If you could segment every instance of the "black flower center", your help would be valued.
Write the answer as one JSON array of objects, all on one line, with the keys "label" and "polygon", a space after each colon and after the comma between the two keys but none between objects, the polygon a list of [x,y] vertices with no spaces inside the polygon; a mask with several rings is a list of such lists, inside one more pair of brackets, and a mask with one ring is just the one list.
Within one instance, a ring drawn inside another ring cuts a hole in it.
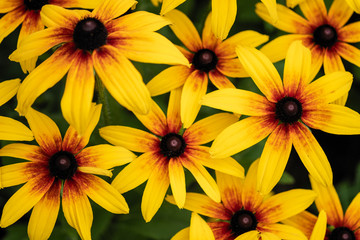
[{"label": "black flower center", "polygon": [[326,24],[321,26],[317,27],[313,33],[314,41],[317,44],[323,47],[330,47],[334,45],[336,43],[337,39],[337,34],[336,29],[331,26]]},{"label": "black flower center", "polygon": [[106,44],[108,33],[106,28],[102,22],[95,18],[86,18],[78,22],[74,30],[73,37],[74,42],[77,48],[84,50],[86,50],[91,51],[100,47]]},{"label": "black flower center", "polygon": [[196,69],[208,72],[214,69],[215,68],[218,61],[218,59],[214,52],[208,49],[202,49],[195,53],[193,58],[192,63]]},{"label": "black flower center", "polygon": [[172,157],[177,157],[184,153],[184,152],[186,145],[185,141],[184,140],[180,135],[174,133],[170,133],[166,135],[161,139],[160,146],[161,152],[167,157],[171,158]]},{"label": "black flower center", "polygon": [[302,112],[302,106],[300,102],[296,99],[292,97],[284,97],[284,98],[277,102],[275,112],[277,119],[285,123],[289,123],[289,124],[293,123],[297,121],[301,118]]},{"label": "black flower center", "polygon": [[252,212],[245,210],[240,210],[235,213],[231,219],[230,225],[233,233],[237,236],[252,230],[255,230],[257,226],[257,220],[255,216]]},{"label": "black flower center", "polygon": [[66,151],[59,151],[50,158],[49,164],[50,172],[52,175],[61,179],[68,179],[72,177],[76,171],[77,169],[77,163],[75,158],[73,154]]},{"label": "black flower center", "polygon": [[24,0],[24,4],[25,4],[27,10],[41,10],[42,6],[46,5],[47,3],[48,5],[48,0]]},{"label": "black flower center", "polygon": [[349,229],[345,227],[338,227],[333,230],[330,235],[329,240],[356,240],[354,232]]}]

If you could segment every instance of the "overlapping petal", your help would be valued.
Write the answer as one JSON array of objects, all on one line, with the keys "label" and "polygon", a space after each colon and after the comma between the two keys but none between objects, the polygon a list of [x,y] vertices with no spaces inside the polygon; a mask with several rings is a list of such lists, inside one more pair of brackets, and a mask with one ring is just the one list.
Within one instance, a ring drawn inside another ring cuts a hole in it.
[{"label": "overlapping petal", "polygon": [[185,175],[181,161],[179,158],[171,158],[170,160],[169,158],[169,163],[168,168],[169,166],[169,177],[171,188],[175,201],[176,205],[180,208],[183,208],[185,203],[186,195]]},{"label": "overlapping petal", "polygon": [[168,101],[167,118],[167,126],[168,132],[176,133],[180,133],[179,132],[182,126],[180,115],[180,101],[182,92],[182,88],[176,88],[170,92],[169,103]]},{"label": "overlapping petal", "polygon": [[121,1],[113,0],[104,0],[93,10],[92,15],[92,16],[102,20],[104,21],[116,18],[123,14],[135,4],[137,2],[134,0],[125,0]]},{"label": "overlapping petal", "polygon": [[16,0],[11,0],[9,1],[2,1],[0,4],[0,13],[4,13],[9,12],[14,9],[21,6],[23,4],[22,1]]},{"label": "overlapping petal", "polygon": [[262,2],[266,7],[269,13],[269,14],[275,24],[278,20],[278,16],[277,9],[276,0],[261,0]]},{"label": "overlapping petal", "polygon": [[41,19],[45,26],[49,27],[48,28],[52,27],[56,27],[56,29],[62,28],[66,28],[62,31],[65,31],[65,29],[69,29],[69,35],[73,29],[78,21],[83,17],[87,16],[85,15],[90,15],[90,12],[86,11],[76,11],[63,8],[64,6],[61,7],[56,5],[50,4],[43,6],[43,7],[40,12]]},{"label": "overlapping petal", "polygon": [[214,85],[215,86],[219,89],[228,88],[235,88],[235,87],[231,81],[219,71],[217,69],[209,72],[209,77],[211,81]]},{"label": "overlapping petal", "polygon": [[0,20],[0,43],[2,42],[5,37],[6,37],[18,27],[23,21],[26,15],[25,9],[26,8],[22,7],[10,12],[3,16]]},{"label": "overlapping petal", "polygon": [[348,4],[355,12],[360,13],[360,3],[356,0],[346,0],[346,1]]},{"label": "overlapping petal", "polygon": [[43,162],[48,160],[46,155],[40,147],[35,145],[31,145],[19,143],[15,143],[4,146],[1,150],[0,148],[0,156],[6,156],[23,159],[28,160],[34,162],[43,161]]},{"label": "overlapping petal", "polygon": [[345,2],[341,0],[334,0],[332,3],[328,13],[328,18],[330,21],[329,23],[333,26],[339,28],[346,24],[352,15],[353,13],[353,9],[348,5],[343,3]]},{"label": "overlapping petal", "polygon": [[237,1],[235,0],[212,0],[212,17],[211,21],[212,27],[213,32],[216,37],[222,40],[226,38],[235,20],[237,12]]},{"label": "overlapping petal", "polygon": [[337,51],[340,56],[351,63],[359,67],[360,65],[360,49],[357,48],[349,44],[345,43],[339,43],[337,46]]},{"label": "overlapping petal", "polygon": [[323,0],[315,0],[311,1],[303,1],[303,2],[299,4],[301,10],[305,17],[313,24],[318,26],[325,22],[326,22],[327,16],[327,10],[325,4]]},{"label": "overlapping petal", "polygon": [[26,173],[26,171],[29,165],[29,163],[15,163],[17,164],[12,164],[4,166],[3,165],[0,169],[1,174],[0,179],[0,189],[7,187],[18,185],[26,182],[29,178],[29,177]]},{"label": "overlapping petal", "polygon": [[213,233],[211,229],[207,223],[197,214],[196,213],[192,213],[191,217],[190,230],[189,235],[189,239],[196,240],[200,240],[204,239],[209,240],[215,240]]},{"label": "overlapping petal", "polygon": [[359,205],[360,207],[360,193],[358,193],[352,201],[346,211],[344,219],[344,224],[352,229],[359,229],[360,225],[360,220],[359,216],[360,210]]},{"label": "overlapping petal", "polygon": [[244,184],[244,180],[240,177],[236,177],[216,171],[216,178],[219,189],[221,194],[222,202],[225,208],[229,210],[234,213],[238,211],[244,207],[242,204],[242,199],[241,199],[243,191]]},{"label": "overlapping petal", "polygon": [[22,123],[11,118],[7,117],[0,116],[0,139],[3,140],[16,140],[21,141],[21,140],[25,141],[29,141],[33,140],[33,134],[29,128],[28,128]]},{"label": "overlapping petal", "polygon": [[322,210],[323,211],[320,211],[318,218],[312,232],[311,236],[309,240],[314,240],[321,239],[325,238],[325,236],[327,225],[327,217],[326,212]]},{"label": "overlapping petal", "polygon": [[163,0],[163,3],[161,8],[160,15],[164,15],[174,9],[178,6],[184,2],[186,1],[184,0]]}]

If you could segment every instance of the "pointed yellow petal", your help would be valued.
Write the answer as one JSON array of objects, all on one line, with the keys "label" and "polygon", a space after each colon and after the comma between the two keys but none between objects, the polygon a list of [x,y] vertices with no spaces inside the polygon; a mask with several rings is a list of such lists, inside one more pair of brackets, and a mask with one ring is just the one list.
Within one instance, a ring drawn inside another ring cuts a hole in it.
[{"label": "pointed yellow petal", "polygon": [[181,99],[181,119],[184,128],[189,128],[193,122],[194,122],[199,111],[201,106],[200,104],[200,100],[206,93],[208,82],[208,77],[206,73],[197,70],[193,71],[184,84]]},{"label": "pointed yellow petal", "polygon": [[323,0],[314,0],[310,1],[304,1],[299,5],[302,12],[307,19],[314,25],[318,26],[322,24],[327,21],[327,10],[325,4]]},{"label": "pointed yellow petal", "polygon": [[249,47],[238,45],[236,51],[238,57],[244,68],[251,77],[257,86],[260,90],[270,101],[275,102],[279,99],[283,92],[284,91],[281,79],[275,67],[267,57],[257,49]]},{"label": "pointed yellow petal", "polygon": [[305,0],[286,0],[286,6],[292,8],[293,8],[303,1]]},{"label": "pointed yellow petal", "polygon": [[271,114],[274,110],[274,105],[270,102],[264,97],[256,93],[251,92],[246,90],[238,89],[227,88],[211,92],[204,96],[201,101],[201,104],[226,111],[228,111],[249,116],[263,116]]},{"label": "pointed yellow petal", "polygon": [[324,239],[327,227],[327,216],[325,211],[323,210],[321,211],[320,212],[318,218],[312,232],[311,236],[309,240],[313,240]]},{"label": "pointed yellow petal", "polygon": [[257,189],[264,195],[269,193],[278,182],[283,174],[291,152],[292,144],[289,131],[288,126],[284,124],[279,124],[275,129],[270,135],[267,140],[260,158],[258,169],[257,185]]},{"label": "pointed yellow petal", "polygon": [[359,229],[360,225],[359,215],[360,211],[360,193],[358,193],[352,201],[346,211],[344,219],[344,224],[345,226],[349,226],[352,229]]},{"label": "pointed yellow petal", "polygon": [[212,30],[212,13],[210,12],[205,20],[204,27],[203,26],[202,36],[203,48],[210,49],[214,49],[221,43],[221,39],[220,39],[216,37],[215,36]]},{"label": "pointed yellow petal", "polygon": [[235,0],[212,0],[212,29],[214,33],[214,35],[222,40],[226,38],[235,20],[237,11],[237,1]]},{"label": "pointed yellow petal", "polygon": [[184,131],[183,137],[187,144],[195,145],[199,145],[207,143],[215,139],[218,134],[227,127],[234,123],[238,121],[238,117],[233,114],[225,113],[218,113],[202,119],[196,122]]},{"label": "pointed yellow petal", "polygon": [[314,178],[310,176],[310,180],[312,188],[317,194],[318,195],[315,201],[316,206],[319,212],[323,209],[326,213],[327,217],[327,221],[329,225],[336,226],[343,221],[343,211],[339,197],[333,185],[327,186],[329,187],[324,187],[321,183],[317,182]]},{"label": "pointed yellow petal", "polygon": [[19,90],[17,95],[18,105],[16,109],[21,115],[25,115],[38,96],[39,96],[49,88],[56,84],[66,73],[72,64],[73,48],[73,44],[65,44],[54,52],[55,53],[41,64],[26,77],[20,86]]},{"label": "pointed yellow petal", "polygon": [[91,238],[91,227],[93,219],[93,215],[91,206],[87,196],[83,191],[78,183],[73,180],[67,180],[64,184],[63,190],[62,201],[62,207],[65,218],[69,224],[71,226],[76,229],[81,238],[85,240],[85,239],[90,240]]},{"label": "pointed yellow petal", "polygon": [[257,215],[260,216],[261,220],[259,219],[261,222],[270,223],[275,223],[290,217],[299,213],[303,211],[312,204],[316,197],[317,196],[315,192],[311,190],[299,189],[294,189],[274,195],[264,201],[257,211]]},{"label": "pointed yellow petal", "polygon": [[59,129],[53,120],[52,120],[47,116],[31,108],[26,115],[26,118],[37,142],[44,151],[51,156],[53,154],[61,149],[61,145],[62,139]]},{"label": "pointed yellow petal", "polygon": [[34,139],[32,131],[22,123],[11,118],[0,116],[0,139],[3,140],[27,141],[30,141]]},{"label": "pointed yellow petal", "polygon": [[281,239],[285,239],[302,240],[308,240],[308,239],[301,231],[296,228],[292,226],[287,226],[289,225],[274,223],[276,224],[267,224],[267,225],[263,227],[265,232],[270,232],[274,234]]},{"label": "pointed yellow petal", "polygon": [[186,1],[184,0],[163,0],[163,3],[161,8],[160,15],[164,15],[166,14],[177,7],[178,6],[184,2]]},{"label": "pointed yellow petal", "polygon": [[325,74],[327,74],[338,71],[345,71],[345,68],[342,62],[341,58],[339,54],[333,51],[325,51],[324,62],[324,70]]},{"label": "pointed yellow petal", "polygon": [[30,180],[15,193],[7,202],[4,207],[1,218],[0,223],[0,227],[4,228],[14,223],[32,208],[44,195],[52,185],[53,179],[48,177],[42,174],[37,176]]},{"label": "pointed yellow petal", "polygon": [[360,5],[359,1],[355,0],[346,0],[347,4],[357,13],[360,13]]},{"label": "pointed yellow petal", "polygon": [[83,188],[84,192],[95,202],[102,207],[108,211],[117,214],[124,214],[129,213],[129,209],[124,197],[111,185],[100,178],[95,176],[86,174],[86,178],[84,175],[84,178],[87,183],[85,188]]},{"label": "pointed yellow petal", "polygon": [[[270,239],[266,237],[266,233],[262,233],[260,236],[260,233],[256,230],[252,230],[254,231],[251,231],[244,233],[234,239],[237,240],[258,240],[260,237],[261,235],[261,240],[273,240],[275,239]],[[277,240],[276,238],[275,240]]]},{"label": "pointed yellow petal", "polygon": [[159,139],[154,135],[144,131],[137,129],[124,126],[107,126],[99,129],[100,136],[109,142],[115,145],[124,147],[132,151],[139,152],[145,152],[149,151],[154,150],[154,146],[159,142]]},{"label": "pointed yellow petal", "polygon": [[176,233],[170,240],[189,240],[190,232],[190,228],[188,227],[186,228],[185,228]]},{"label": "pointed yellow petal", "polygon": [[189,170],[196,180],[205,193],[213,200],[217,202],[221,201],[220,193],[215,181],[205,168],[201,165],[195,162],[187,160],[183,161],[183,166]]},{"label": "pointed yellow petal", "polygon": [[360,49],[357,48],[349,44],[343,42],[337,46],[337,51],[340,56],[351,63],[359,67],[360,65]]},{"label": "pointed yellow petal", "polygon": [[216,178],[217,182],[221,195],[221,199],[223,204],[225,208],[230,210],[233,213],[243,208],[241,196],[242,196],[242,189],[244,186],[244,180],[241,178],[222,173],[218,171],[216,171]]},{"label": "pointed yellow petal", "polygon": [[332,184],[333,176],[330,164],[324,152],[319,144],[313,135],[308,128],[301,123],[297,123],[292,125],[290,129],[291,133],[291,137],[294,147],[303,163],[312,177],[323,185],[328,186]]},{"label": "pointed yellow petal", "polygon": [[23,21],[26,15],[26,11],[25,8],[19,8],[19,9],[12,11],[3,16],[0,20],[0,43],[2,42],[5,37],[6,37],[18,27]]},{"label": "pointed yellow petal", "polygon": [[331,5],[328,15],[328,19],[331,19],[331,22],[328,23],[332,24],[330,25],[336,28],[340,28],[345,24],[346,24],[352,15],[354,10],[348,5],[346,3],[345,5],[343,0],[334,0]]},{"label": "pointed yellow petal", "polygon": [[57,218],[60,206],[60,198],[61,182],[56,180],[49,190],[42,198],[34,207],[31,214],[28,227],[28,234],[30,239],[34,239],[45,240],[49,238],[55,225]]},{"label": "pointed yellow petal", "polygon": [[279,20],[278,17],[277,9],[276,0],[261,0],[261,1],[265,6],[266,7],[273,22],[275,23]]},{"label": "pointed yellow petal", "polygon": [[124,0],[120,1],[116,0],[105,0],[95,8],[92,13],[93,17],[95,17],[104,21],[116,18],[123,14],[128,10],[135,4],[138,3],[134,0]]},{"label": "pointed yellow petal", "polygon": [[[311,63],[312,67],[311,74],[309,79],[314,79],[317,74],[322,66],[323,66],[325,51],[321,46],[317,45],[316,45],[311,48],[311,54],[312,58]],[[308,40],[307,38],[306,40]]]},{"label": "pointed yellow petal", "polygon": [[7,145],[0,149],[0,156],[6,156],[23,159],[35,162],[42,161],[48,161],[48,157],[39,146],[19,143],[15,143]]},{"label": "pointed yellow petal", "polygon": [[170,94],[167,112],[167,121],[168,127],[167,127],[169,132],[177,133],[181,130],[182,125],[180,117],[180,101],[182,92],[182,88],[176,88],[170,92]]},{"label": "pointed yellow petal", "polygon": [[[132,111],[143,114],[149,113],[151,99],[150,94],[146,87],[140,74],[131,62],[119,52],[119,50],[114,47],[109,45],[105,45],[93,52],[93,61],[96,72],[99,76],[106,88],[115,99],[122,105]],[[131,88],[131,92],[127,90]]]},{"label": "pointed yellow petal", "polygon": [[154,96],[160,95],[182,86],[185,82],[188,77],[191,73],[192,69],[184,66],[173,66],[168,68],[161,72],[148,82],[146,86],[150,92],[151,95]]},{"label": "pointed yellow petal", "polygon": [[211,146],[210,153],[214,158],[221,158],[230,156],[235,154],[259,142],[270,134],[276,127],[277,123],[272,121],[267,118],[263,117],[249,117],[229,126],[218,135]]},{"label": "pointed yellow petal", "polygon": [[349,43],[353,43],[360,42],[360,21],[359,21],[352,23],[348,24],[340,29],[338,31],[339,38],[343,41]]},{"label": "pointed yellow petal", "polygon": [[203,239],[210,240],[215,240],[214,234],[209,226],[206,222],[206,221],[201,218],[198,214],[194,213],[191,214],[190,230],[189,234],[191,240],[205,240]]},{"label": "pointed yellow petal", "polygon": [[185,175],[184,172],[183,167],[180,160],[176,158],[171,158],[169,161],[169,166],[168,164],[169,170],[169,176],[171,188],[176,204],[179,208],[183,208],[185,203],[186,195]]},{"label": "pointed yellow petal", "polygon": [[245,180],[243,181],[242,188],[242,192],[241,197],[243,205],[243,208],[248,210],[251,211],[256,211],[262,202],[265,196],[258,191],[257,190],[257,176],[258,172],[259,160],[255,160],[250,166],[246,174]]},{"label": "pointed yellow petal", "polygon": [[106,176],[110,178],[112,177],[112,172],[108,170],[103,169],[95,167],[80,166],[76,169],[78,169],[78,171],[89,174],[92,174]]},{"label": "pointed yellow petal", "polygon": [[27,168],[29,167],[29,163],[15,163],[17,164],[12,164],[4,166],[3,165],[0,169],[1,176],[0,174],[0,189],[21,184],[25,182],[29,179],[29,177],[26,173]]},{"label": "pointed yellow petal", "polygon": [[61,7],[56,5],[49,4],[44,6],[40,11],[41,19],[46,27],[47,26],[48,28],[53,27],[69,28],[69,34],[72,35],[71,30],[72,32],[75,27],[75,26],[80,19],[91,13],[87,11],[80,12],[63,8],[64,6]]},{"label": "pointed yellow petal", "polygon": [[141,205],[141,209],[144,220],[147,222],[151,221],[151,220],[161,206],[165,196],[170,183],[169,180],[169,173],[168,166],[164,163],[165,161],[158,165],[157,169],[151,173],[146,185],[143,195]]},{"label": "pointed yellow petal", "polygon": [[18,79],[7,80],[0,83],[0,106],[2,105],[8,101],[16,94],[18,89],[20,85],[20,79],[16,78]]},{"label": "pointed yellow petal", "polygon": [[[234,59],[219,59],[218,63],[217,64],[217,71],[218,71],[223,75],[234,78],[241,78],[250,76],[248,74],[243,67],[240,62],[237,58]],[[211,80],[212,82],[213,80],[212,78],[214,77],[212,72],[211,71],[209,75]],[[226,87],[234,87],[229,85],[231,83],[228,79],[226,79],[228,83]],[[216,87],[220,88],[219,86]]]},{"label": "pointed yellow petal", "polygon": [[345,135],[351,135],[360,134],[360,114],[354,111],[349,108],[335,104],[328,104],[323,106],[319,109],[313,111],[309,111],[303,119],[304,123],[310,127],[315,129],[319,129],[328,133]]},{"label": "pointed yellow petal", "polygon": [[313,214],[307,211],[304,211],[300,213],[282,221],[283,223],[294,227],[298,229],[304,233],[308,238],[310,238],[312,231],[316,223],[317,219],[317,217]]},{"label": "pointed yellow petal", "polygon": [[228,88],[235,88],[235,87],[232,82],[219,71],[216,69],[209,72],[209,77],[211,81],[214,85],[215,86],[219,89]]},{"label": "pointed yellow petal", "polygon": [[199,34],[195,27],[191,21],[185,14],[178,10],[174,9],[166,14],[165,17],[169,19],[172,23],[170,27],[179,40],[190,50],[193,52],[197,52],[198,50],[202,49],[202,42],[200,38]]}]

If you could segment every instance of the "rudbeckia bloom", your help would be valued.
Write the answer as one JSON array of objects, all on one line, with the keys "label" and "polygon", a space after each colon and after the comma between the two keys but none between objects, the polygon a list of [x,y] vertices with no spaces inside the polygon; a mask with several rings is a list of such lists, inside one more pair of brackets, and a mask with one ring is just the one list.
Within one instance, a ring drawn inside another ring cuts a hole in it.
[{"label": "rudbeckia bloom", "polygon": [[276,69],[269,59],[262,53],[254,48],[238,46],[236,51],[242,64],[264,96],[244,90],[236,89],[224,89],[215,91],[205,96],[203,100],[204,105],[249,116],[228,127],[216,137],[211,147],[210,152],[212,156],[217,158],[230,156],[256,144],[268,136],[260,159],[258,177],[259,190],[265,193],[269,192],[280,179],[288,160],[293,145],[303,163],[311,175],[324,185],[332,185],[332,171],[326,155],[308,127],[321,130],[333,134],[340,134],[351,135],[360,133],[360,114],[344,106],[330,103],[350,90],[353,76],[348,72],[336,72],[324,76],[312,82],[310,77],[311,59],[310,50],[302,45],[300,40],[290,46],[285,61],[284,72],[282,81]]},{"label": "rudbeckia bloom", "polygon": [[[8,117],[0,116],[0,140],[8,140],[29,141],[33,140],[33,134],[30,129],[28,129],[25,125],[20,122]],[[16,94],[18,89],[20,85],[20,79],[14,79],[10,80],[7,80],[0,83],[0,107],[7,102]],[[1,185],[1,178],[0,180],[0,187]]]},{"label": "rudbeckia bloom", "polygon": [[145,115],[150,109],[151,98],[139,72],[128,59],[145,62],[177,64],[183,64],[188,65],[188,61],[174,45],[164,37],[154,31],[170,23],[170,22],[162,17],[142,11],[122,15],[137,2],[133,0],[105,0],[91,12],[85,11],[68,10],[55,5],[47,5],[42,8],[41,15],[43,22],[48,28],[33,34],[22,41],[18,49],[10,56],[11,60],[20,61],[41,55],[52,47],[61,45],[52,55],[25,78],[19,89],[17,110],[22,116],[26,113],[38,96],[56,83],[67,73],[67,80],[61,103],[62,112],[65,119],[82,135],[88,123],[95,83],[94,76],[94,69],[111,95],[122,105],[128,109]]},{"label": "rudbeckia bloom", "polygon": [[[287,50],[291,43],[297,40],[302,40],[304,45],[312,50],[312,75],[316,75],[323,64],[325,74],[337,71],[344,71],[344,66],[341,59],[342,58],[360,67],[360,50],[349,43],[353,43],[360,42],[360,22],[357,22],[345,25],[354,11],[342,0],[334,0],[328,13],[323,0],[312,0],[310,1],[304,1],[299,5],[301,10],[305,17],[304,18],[282,5],[278,4],[277,8],[279,19],[276,23],[272,23],[270,16],[267,12],[265,6],[260,3],[256,5],[256,13],[264,20],[272,24],[279,29],[290,34],[281,36],[271,41],[260,49],[264,53],[274,62],[284,59]],[[344,105],[346,98],[342,100]]]},{"label": "rudbeckia bloom", "polygon": [[200,146],[213,140],[217,134],[227,126],[237,121],[237,117],[232,114],[224,113],[216,114],[201,120],[195,123],[180,134],[181,124],[179,113],[179,102],[181,93],[181,89],[177,89],[172,91],[170,96],[166,118],[159,106],[153,101],[151,112],[147,115],[135,115],[153,134],[149,133],[145,131],[124,126],[108,126],[100,129],[100,135],[112,144],[122,146],[128,149],[136,152],[143,153],[135,160],[124,168],[115,178],[112,184],[121,193],[126,192],[138,186],[147,180],[147,183],[143,194],[141,208],[143,216],[146,222],[149,222],[161,206],[166,193],[170,185],[178,207],[183,208],[186,195],[185,177],[183,167],[189,170],[206,194],[215,201],[220,201],[220,194],[217,186],[214,180],[204,166],[234,175],[242,177],[244,173],[242,166],[234,159],[229,157],[220,159],[211,159],[208,151],[210,147]]},{"label": "rudbeckia bloom", "polygon": [[0,226],[4,228],[12,224],[33,208],[28,225],[28,234],[30,239],[48,239],[54,227],[60,207],[60,200],[62,204],[62,209],[67,222],[76,229],[82,239],[91,239],[91,228],[93,217],[91,206],[88,197],[107,210],[113,213],[121,214],[130,212],[128,206],[121,194],[108,183],[93,174],[111,176],[109,169],[129,162],[135,158],[134,154],[124,148],[112,146],[105,144],[84,148],[88,143],[90,136],[100,117],[101,105],[93,108],[93,117],[84,135],[80,136],[70,125],[63,140],[59,130],[55,123],[45,115],[31,108],[26,115],[27,120],[39,146],[17,143],[7,145],[0,150],[0,156],[7,156],[29,160],[25,162],[12,164],[1,167],[1,188],[25,183],[7,202],[4,207],[0,222]]},{"label": "rudbeckia bloom", "polygon": [[[255,161],[249,169],[245,179],[241,179],[236,177],[221,173],[216,171],[216,179],[220,190],[222,203],[218,203],[203,194],[195,193],[188,193],[184,207],[186,209],[205,216],[212,218],[208,223],[214,234],[216,240],[234,240],[282,239],[307,240],[304,234],[299,230],[291,226],[278,223],[282,220],[295,215],[301,212],[311,205],[317,195],[311,190],[299,189],[295,189],[270,196],[265,196],[256,191],[256,187],[257,171],[258,161]],[[174,203],[174,199],[171,195],[165,199],[171,203]],[[178,233],[180,236],[185,232],[189,230],[185,228]]]},{"label": "rudbeckia bloom", "polygon": [[[310,178],[312,187],[313,189],[318,195],[315,201],[316,206],[319,211],[325,211],[327,218],[327,226],[325,238],[324,237],[315,239],[318,240],[324,239],[327,240],[360,240],[360,193],[358,193],[352,201],[344,214],[338,195],[333,185],[325,187],[318,183],[314,179]],[[317,220],[317,217],[308,211],[303,212],[284,221],[288,224],[298,228],[307,236],[310,236],[311,230]]]},{"label": "rudbeckia bloom", "polygon": [[[67,8],[72,8],[76,7],[83,8],[93,8],[99,4],[99,0],[4,0],[0,2],[0,13],[6,13],[0,20],[0,42],[12,32],[21,24],[22,25],[18,39],[18,44],[26,37],[32,33],[44,29],[44,25],[41,20],[40,16],[41,8],[47,4],[51,4],[61,6]],[[22,70],[25,72],[28,71],[32,71],[35,67],[37,57],[33,57],[32,59],[26,60],[20,62]]]},{"label": "rudbeckia bloom", "polygon": [[201,39],[195,27],[186,15],[176,9],[164,15],[174,23],[170,26],[175,34],[190,51],[178,46],[191,63],[191,67],[183,66],[173,66],[166,69],[150,81],[147,86],[152,96],[162,94],[178,87],[183,86],[183,91],[181,99],[181,118],[185,128],[189,127],[196,118],[201,106],[198,101],[206,94],[208,83],[208,78],[218,88],[234,88],[234,86],[226,76],[233,77],[244,77],[248,76],[244,70],[236,57],[235,48],[236,44],[242,44],[255,47],[267,41],[269,36],[260,34],[254,31],[243,31],[235,35],[224,41],[215,38],[210,26],[211,18],[211,14],[207,18],[203,30]]}]

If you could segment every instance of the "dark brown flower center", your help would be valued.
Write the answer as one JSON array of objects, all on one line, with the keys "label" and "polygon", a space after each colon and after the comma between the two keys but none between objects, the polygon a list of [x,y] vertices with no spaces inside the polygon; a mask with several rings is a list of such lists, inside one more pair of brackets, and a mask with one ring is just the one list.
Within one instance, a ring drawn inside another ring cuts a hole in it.
[{"label": "dark brown flower center", "polygon": [[257,226],[257,220],[255,216],[251,211],[245,210],[240,210],[235,213],[231,219],[230,224],[233,233],[237,236],[238,236],[246,232],[253,230],[255,230]]},{"label": "dark brown flower center", "polygon": [[108,33],[107,29],[106,28],[102,22],[95,18],[86,18],[78,22],[74,30],[73,37],[74,42],[77,48],[84,50],[91,51],[100,47],[106,44]]},{"label": "dark brown flower center", "polygon": [[317,44],[323,47],[330,47],[334,45],[336,43],[337,39],[337,33],[335,29],[331,26],[327,24],[317,27],[313,33],[314,41]]},{"label": "dark brown flower center", "polygon": [[337,227],[339,228],[335,228],[330,234],[329,240],[356,240],[354,232],[349,229],[345,227]]},{"label": "dark brown flower center", "polygon": [[72,153],[65,151],[60,151],[56,153],[50,158],[49,165],[50,173],[54,176],[61,179],[68,179],[72,177],[76,171],[78,166],[76,160],[76,159]]},{"label": "dark brown flower center", "polygon": [[[24,3],[27,10],[41,10],[41,8],[45,5],[49,3],[48,0],[24,0]],[[7,0],[2,0],[5,1]]]},{"label": "dark brown flower center", "polygon": [[182,136],[179,135],[174,133],[170,133],[166,135],[161,139],[160,146],[161,152],[167,157],[171,158],[172,157],[177,157],[184,153],[184,152],[186,145],[186,144]]},{"label": "dark brown flower center", "polygon": [[206,72],[208,72],[214,69],[215,69],[218,59],[214,52],[208,49],[202,49],[195,53],[193,58],[192,63],[196,69]]},{"label": "dark brown flower center", "polygon": [[289,124],[293,123],[297,121],[301,118],[302,112],[302,106],[300,102],[296,99],[291,97],[284,97],[284,98],[277,102],[275,112],[277,119],[285,123],[289,123]]}]

